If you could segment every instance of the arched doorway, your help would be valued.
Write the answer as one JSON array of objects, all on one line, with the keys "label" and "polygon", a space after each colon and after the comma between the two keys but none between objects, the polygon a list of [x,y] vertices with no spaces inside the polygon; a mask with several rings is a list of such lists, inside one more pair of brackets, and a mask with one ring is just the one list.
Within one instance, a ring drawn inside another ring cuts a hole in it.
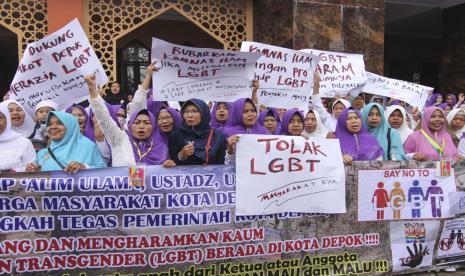
[{"label": "arched doorway", "polygon": [[122,93],[134,93],[138,84],[142,81],[145,76],[145,68],[150,62],[150,53],[152,37],[156,37],[172,43],[188,46],[223,49],[224,45],[216,39],[174,9],[170,9],[147,23],[119,38],[116,43],[117,49],[117,78],[121,85],[121,89]]},{"label": "arched doorway", "polygon": [[0,94],[2,97],[9,88],[10,84],[14,77],[18,64],[18,39],[16,34],[0,24],[0,87]]}]

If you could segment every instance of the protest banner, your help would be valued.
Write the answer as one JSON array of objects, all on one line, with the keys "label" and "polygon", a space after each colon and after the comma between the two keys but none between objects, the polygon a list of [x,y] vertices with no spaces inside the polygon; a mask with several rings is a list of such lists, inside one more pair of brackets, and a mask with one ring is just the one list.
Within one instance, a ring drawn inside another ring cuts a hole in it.
[{"label": "protest banner", "polygon": [[[0,178],[0,275],[133,275],[146,276],[177,275],[181,276],[210,275],[265,275],[269,276],[294,275],[390,275],[392,271],[392,259],[389,221],[357,222],[357,194],[356,185],[359,170],[374,167],[381,169],[396,169],[401,168],[422,169],[434,166],[432,162],[414,163],[383,163],[375,162],[356,162],[346,170],[347,213],[323,216],[289,212],[271,215],[236,216],[235,168],[231,166],[189,166],[166,169],[159,166],[144,166],[145,179],[131,187],[129,183],[129,171],[128,167],[84,170],[74,175],[58,172],[24,173],[3,173]],[[449,266],[426,265],[426,258],[421,260],[421,266],[415,266],[406,247],[408,239],[403,239],[404,247],[399,249],[409,272],[444,269]],[[454,165],[458,180],[465,176],[465,171]],[[435,250],[434,246],[424,245],[422,251],[428,246],[429,254]],[[408,247],[415,253],[413,243],[408,243]],[[427,231],[425,242],[430,241]]]},{"label": "protest banner", "polygon": [[457,215],[464,214],[465,212],[465,192],[461,191],[457,192],[455,192],[449,193],[449,197],[450,213],[452,215]]},{"label": "protest banner", "polygon": [[321,80],[319,94],[323,97],[334,98],[337,94],[344,96],[351,92],[361,90],[367,79],[363,57],[363,55],[318,50],[314,49],[304,49],[300,51],[318,56],[320,59],[318,65],[316,66],[316,70],[320,75]]},{"label": "protest banner", "polygon": [[392,170],[363,170],[359,171],[358,182],[358,187],[359,199],[358,204],[359,212],[358,221],[403,219],[416,219],[443,218],[450,217],[449,210],[449,201],[448,194],[456,190],[454,176],[446,177],[436,177],[436,169],[396,169]]},{"label": "protest banner", "polygon": [[440,222],[438,221],[397,221],[390,223],[390,233],[393,271],[400,271],[408,269],[412,269],[431,266],[433,263],[433,253],[437,237],[439,232]]},{"label": "protest banner", "polygon": [[258,59],[255,68],[255,79],[259,80],[260,86],[258,93],[259,104],[271,107],[282,108],[298,108],[302,110],[308,109],[308,104],[313,86],[314,73],[319,60],[317,56],[290,49],[254,42],[244,41],[241,45],[241,51],[248,52],[259,53],[263,55]]},{"label": "protest banner", "polygon": [[406,102],[411,105],[419,108],[419,110],[422,110],[425,104],[429,94],[433,92],[434,88],[429,87],[405,81],[384,77],[373,73],[367,72],[367,81],[362,89],[363,92],[382,96],[400,100]]},{"label": "protest banner", "polygon": [[308,140],[299,136],[242,135],[237,145],[237,159],[242,161],[237,163],[237,198],[236,213],[243,215],[257,215],[287,212],[325,213],[342,213],[346,212],[345,203],[345,176],[339,140],[335,139],[322,139],[312,138]]},{"label": "protest banner", "polygon": [[251,97],[252,90],[251,85],[253,78],[255,62],[260,56],[260,54],[252,53],[247,53],[217,49],[201,48],[195,48],[173,44],[156,38],[152,38],[152,45],[151,58],[152,62],[156,61],[159,71],[153,73],[153,88],[155,101],[184,101],[192,98],[196,98],[208,101],[220,101],[231,102],[244,97]]},{"label": "protest banner", "polygon": [[84,31],[80,25],[78,19],[74,19],[65,26],[42,39],[27,45],[24,53],[10,87],[10,97],[20,102],[28,113],[35,118],[34,109],[37,104],[44,100],[52,100],[58,104],[58,109],[62,110],[74,103],[84,101],[88,95],[88,89],[83,76],[96,72],[96,79],[97,85],[103,86],[107,81],[107,77],[95,53],[90,44]]},{"label": "protest banner", "polygon": [[437,259],[438,265],[449,264],[461,262],[465,262],[465,240],[464,236],[465,230],[465,218],[459,218],[461,219],[446,220],[444,224],[439,242],[438,249],[438,254]]}]

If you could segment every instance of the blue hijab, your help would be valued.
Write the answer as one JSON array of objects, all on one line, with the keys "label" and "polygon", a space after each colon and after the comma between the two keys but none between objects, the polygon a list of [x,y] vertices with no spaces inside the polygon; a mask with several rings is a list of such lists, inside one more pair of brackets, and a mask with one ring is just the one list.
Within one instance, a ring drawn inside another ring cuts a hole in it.
[{"label": "blue hijab", "polygon": [[[48,127],[51,116],[56,116],[63,124],[66,128],[65,134],[62,140],[58,141],[50,140],[50,144],[49,147],[59,162],[66,167],[73,161],[85,164],[90,167],[95,168],[101,168],[107,166],[96,146],[93,142],[80,133],[80,129],[77,119],[71,114],[61,111],[52,111],[48,113],[46,124]],[[59,170],[63,169],[59,165],[49,154],[48,149],[43,149],[38,152],[38,164],[42,166],[41,171],[47,171]]]},{"label": "blue hijab", "polygon": [[[388,157],[388,138],[387,136],[390,128],[391,152],[391,156],[394,152],[396,160],[406,160],[405,154],[402,141],[400,135],[395,128],[391,128],[384,114],[384,108],[380,104],[374,103],[370,103],[363,108],[361,113],[363,125],[367,128],[370,133],[375,137],[379,144],[383,149],[384,153],[383,156],[383,160],[390,160]],[[372,127],[368,125],[368,116],[372,108],[377,108],[379,113],[381,117],[381,123],[376,127]]]}]

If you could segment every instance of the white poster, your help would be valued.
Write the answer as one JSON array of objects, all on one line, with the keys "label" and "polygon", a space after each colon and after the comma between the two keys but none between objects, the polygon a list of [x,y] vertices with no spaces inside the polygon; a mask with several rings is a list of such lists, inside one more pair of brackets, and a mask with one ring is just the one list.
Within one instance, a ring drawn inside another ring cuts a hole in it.
[{"label": "white poster", "polygon": [[255,62],[262,55],[254,53],[248,53],[216,49],[187,47],[170,43],[156,38],[152,38],[152,48],[151,57],[152,61],[158,61],[157,67],[161,70],[153,74],[153,88],[155,101],[184,101],[192,98],[196,98],[208,101],[222,101],[231,102],[244,97],[250,98],[252,94],[251,83],[253,79]]},{"label": "white poster", "polygon": [[425,104],[429,94],[435,89],[433,88],[405,81],[394,79],[384,77],[373,73],[367,72],[368,81],[367,81],[362,89],[363,92],[387,97],[397,99],[406,102],[411,105],[419,108],[419,110],[422,110]]},{"label": "white poster", "polygon": [[450,217],[449,209],[449,193],[456,190],[454,176],[446,177],[436,177],[436,169],[393,169],[391,170],[359,170],[358,179],[358,221],[364,221],[387,220],[410,219],[428,219],[432,218],[437,219]]},{"label": "white poster", "polygon": [[393,268],[393,272],[409,269],[415,270],[421,267],[432,266],[433,255],[436,239],[439,233],[440,221],[399,221],[390,223],[390,235],[392,256]]},{"label": "white poster", "polygon": [[314,73],[319,60],[317,56],[290,49],[254,42],[244,41],[241,46],[241,51],[248,52],[261,53],[262,55],[258,60],[255,67],[255,77],[260,83],[258,94],[259,103],[267,106],[279,108],[298,108],[304,110],[308,109],[308,104],[313,86]]},{"label": "white poster", "polygon": [[465,240],[464,236],[465,230],[465,218],[460,219],[448,220],[444,222],[444,226],[443,228],[438,246],[438,252],[437,261],[438,265],[448,264],[460,262],[465,262]]},{"label": "white poster", "polygon": [[363,55],[317,50],[315,49],[304,49],[299,51],[319,56],[320,60],[315,70],[320,74],[321,79],[319,92],[322,97],[334,98],[337,94],[344,96],[353,91],[360,91],[367,80],[365,69],[365,64],[363,59]]},{"label": "white poster", "polygon": [[58,109],[64,109],[73,103],[77,103],[86,99],[88,95],[88,89],[83,76],[96,72],[96,77],[97,85],[103,86],[107,81],[107,77],[95,53],[90,44],[84,31],[80,25],[78,19],[74,19],[64,27],[49,35],[42,39],[28,45],[26,48],[10,87],[10,97],[18,101],[23,105],[27,112],[35,117],[34,113],[34,109],[37,104],[44,100],[52,100],[58,104]]},{"label": "white poster", "polygon": [[461,191],[457,192],[453,192],[449,194],[450,208],[450,214],[453,215],[457,215],[464,214],[465,212],[465,192]]},{"label": "white poster", "polygon": [[346,212],[345,195],[345,173],[338,139],[311,139],[307,140],[300,136],[252,135],[242,135],[237,145],[236,161],[236,215],[258,215],[288,212],[323,213],[342,213]]}]

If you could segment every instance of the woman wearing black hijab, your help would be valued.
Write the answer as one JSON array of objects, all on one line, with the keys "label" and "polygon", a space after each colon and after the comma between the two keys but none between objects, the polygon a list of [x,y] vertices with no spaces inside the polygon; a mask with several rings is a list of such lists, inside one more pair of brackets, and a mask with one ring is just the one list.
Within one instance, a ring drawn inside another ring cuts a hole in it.
[{"label": "woman wearing black hijab", "polygon": [[210,127],[210,112],[208,106],[204,101],[197,99],[192,99],[185,102],[181,109],[181,113],[183,121],[181,127],[170,133],[169,145],[170,155],[177,165],[196,165],[219,164],[224,164],[225,153],[226,149],[226,142],[223,134]]}]

